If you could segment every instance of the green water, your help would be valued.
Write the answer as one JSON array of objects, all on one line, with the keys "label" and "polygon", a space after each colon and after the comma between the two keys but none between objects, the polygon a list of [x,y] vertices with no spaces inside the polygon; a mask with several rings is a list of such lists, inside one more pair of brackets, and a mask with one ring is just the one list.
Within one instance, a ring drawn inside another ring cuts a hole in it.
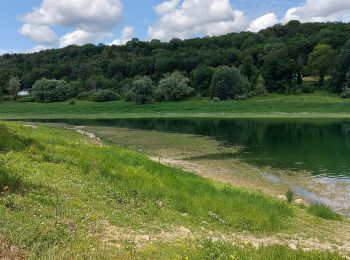
[{"label": "green water", "polygon": [[88,125],[111,126],[167,132],[188,133],[205,136],[222,141],[224,145],[237,145],[242,146],[240,153],[232,155],[222,155],[228,157],[233,156],[242,158],[250,163],[258,165],[267,165],[274,167],[285,169],[297,169],[309,171],[315,176],[336,178],[350,180],[350,120],[338,121],[306,119],[300,120],[291,120],[261,119],[257,120],[217,119],[119,119],[117,120],[53,120],[56,122],[63,122],[78,125]]}]

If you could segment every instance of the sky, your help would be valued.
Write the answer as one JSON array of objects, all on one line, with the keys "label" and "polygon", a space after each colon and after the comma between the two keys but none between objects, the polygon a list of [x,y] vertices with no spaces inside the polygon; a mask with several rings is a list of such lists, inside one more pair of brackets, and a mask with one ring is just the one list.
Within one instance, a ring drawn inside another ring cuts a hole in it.
[{"label": "sky", "polygon": [[249,31],[255,32],[278,23],[286,23],[291,20],[299,20],[303,22],[326,21],[350,22],[350,0],[25,0],[5,0],[0,11],[0,54],[18,52],[24,53],[39,51],[43,49],[64,47],[73,44],[82,45],[87,43],[122,44],[133,38],[144,40],[158,39],[166,42],[174,37],[183,39],[196,37],[220,35],[232,32]]}]

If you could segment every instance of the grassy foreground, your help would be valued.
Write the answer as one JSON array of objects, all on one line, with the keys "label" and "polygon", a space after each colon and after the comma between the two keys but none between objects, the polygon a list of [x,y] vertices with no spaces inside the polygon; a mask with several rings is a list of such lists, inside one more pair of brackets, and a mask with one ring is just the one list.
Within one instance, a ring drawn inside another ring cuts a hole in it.
[{"label": "grassy foreground", "polygon": [[[272,235],[277,233],[291,231],[290,224],[302,215],[308,226],[315,220],[325,226],[323,220],[310,215],[307,211],[258,193],[254,193],[213,182],[188,172],[165,166],[149,160],[146,156],[113,146],[104,145],[81,135],[71,130],[40,126],[39,128],[10,123],[0,123],[0,258],[15,258],[28,257],[42,259],[104,259],[119,258],[142,259],[146,258],[177,259],[343,259],[339,254],[312,250],[306,253],[300,249],[293,250],[283,245],[274,245],[257,248],[237,239],[231,239],[229,234],[242,232],[257,236]],[[219,239],[212,234],[224,234]]]},{"label": "grassy foreground", "polygon": [[16,103],[10,102],[0,103],[0,119],[18,119],[77,118],[81,119],[86,118],[118,118],[149,117],[221,117],[230,118],[248,117],[252,118],[267,117],[289,117],[300,118],[304,117],[333,118],[350,118],[350,101],[341,99],[338,95],[332,94],[325,92],[318,92],[313,94],[289,95],[290,96],[273,94],[263,97],[258,97],[246,100],[234,101],[215,102],[207,99],[194,99],[178,102],[173,102],[155,103],[143,105],[139,105],[122,101],[102,103],[97,103],[85,101],[77,101],[75,105],[69,105],[69,102],[45,104],[35,103]]}]

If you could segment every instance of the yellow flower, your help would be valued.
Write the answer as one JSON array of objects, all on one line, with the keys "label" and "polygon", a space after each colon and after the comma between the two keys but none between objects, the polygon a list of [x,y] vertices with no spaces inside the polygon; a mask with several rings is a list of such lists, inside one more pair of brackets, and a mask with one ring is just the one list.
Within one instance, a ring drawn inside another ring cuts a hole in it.
[{"label": "yellow flower", "polygon": [[230,258],[233,260],[235,260],[235,256],[234,255],[230,255]]}]

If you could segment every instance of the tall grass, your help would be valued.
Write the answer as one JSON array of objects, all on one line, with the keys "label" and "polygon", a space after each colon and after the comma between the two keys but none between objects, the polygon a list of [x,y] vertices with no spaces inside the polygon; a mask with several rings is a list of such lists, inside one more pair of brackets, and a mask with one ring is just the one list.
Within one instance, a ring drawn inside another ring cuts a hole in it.
[{"label": "tall grass", "polygon": [[322,204],[313,204],[308,208],[308,212],[311,214],[324,219],[336,220],[340,220],[343,218],[338,214],[333,211],[333,210],[326,206]]},{"label": "tall grass", "polygon": [[[27,187],[25,193],[10,193],[0,197],[0,234],[13,244],[25,248],[32,258],[49,259],[118,259],[115,247],[111,250],[101,242],[106,227],[120,227],[137,235],[140,230],[144,230],[151,235],[173,227],[185,226],[198,231],[203,224],[210,230],[220,232],[228,230],[232,232],[243,230],[258,232],[266,232],[283,231],[293,217],[292,208],[286,203],[258,194],[216,183],[188,172],[161,165],[137,153],[111,146],[100,147],[90,143],[89,139],[69,130],[40,127],[38,129],[20,128],[16,124],[0,123],[1,128],[5,128],[10,135],[13,130],[19,139],[31,136],[37,145],[30,145],[19,150],[16,145],[7,152],[0,153],[0,158],[6,159],[6,168],[0,168],[0,185],[16,186],[18,182],[15,176],[21,176],[22,184],[30,183]],[[217,245],[208,245],[208,252],[199,247],[188,256],[201,259],[207,255],[215,254]],[[256,256],[261,253],[270,256],[277,253],[278,248],[268,249],[267,253],[258,251],[250,253],[248,248],[247,255]],[[219,247],[225,257],[236,249],[226,246]],[[294,252],[283,249],[283,256],[293,255]],[[179,248],[174,241],[172,252],[178,252]],[[167,244],[158,251],[164,253]],[[162,207],[157,207],[158,202],[162,202]],[[240,250],[242,257],[244,249]]]}]

